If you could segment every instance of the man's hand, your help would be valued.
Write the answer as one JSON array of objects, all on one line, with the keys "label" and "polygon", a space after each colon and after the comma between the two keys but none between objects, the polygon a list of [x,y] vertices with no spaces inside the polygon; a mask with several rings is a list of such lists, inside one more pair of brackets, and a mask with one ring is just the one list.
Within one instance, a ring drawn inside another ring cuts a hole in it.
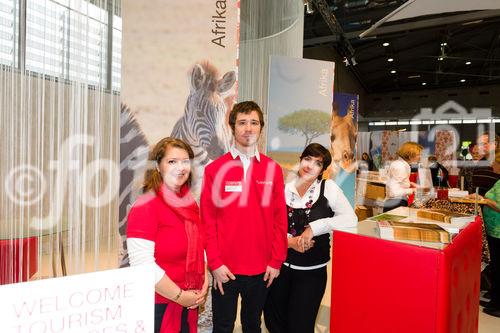
[{"label": "man's hand", "polygon": [[280,270],[278,269],[273,268],[269,266],[267,266],[266,272],[264,276],[264,281],[268,281],[267,286],[265,287],[269,288],[272,283],[276,277],[277,278],[279,276]]},{"label": "man's hand", "polygon": [[224,295],[223,284],[227,282],[231,279],[231,280],[235,280],[235,277],[225,265],[223,265],[211,272],[214,279],[214,289],[219,290],[222,295]]}]

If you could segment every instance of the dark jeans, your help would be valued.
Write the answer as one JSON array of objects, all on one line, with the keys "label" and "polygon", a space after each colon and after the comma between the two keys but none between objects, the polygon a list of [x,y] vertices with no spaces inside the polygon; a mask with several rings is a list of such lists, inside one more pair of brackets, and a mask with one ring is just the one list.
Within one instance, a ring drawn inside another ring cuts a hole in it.
[{"label": "dark jeans", "polygon": [[264,310],[264,315],[266,326],[270,333],[314,333],[314,327],[319,308],[325,291],[327,280],[327,271],[326,266],[318,269],[310,270],[295,270],[283,265],[279,277],[272,283],[267,299]]},{"label": "dark jeans", "polygon": [[493,307],[500,308],[500,239],[488,235],[487,237],[490,253],[491,278],[491,287],[490,291],[491,299],[491,303],[490,303]]},{"label": "dark jeans", "polygon": [[242,296],[240,317],[244,333],[254,333],[261,332],[261,317],[268,290],[266,287],[267,282],[263,281],[264,273],[258,275],[250,276],[240,275],[236,275],[236,279],[223,284],[224,294],[212,287],[213,333],[232,333],[234,328],[234,324],[236,317],[238,295]]},{"label": "dark jeans", "polygon": [[384,203],[383,213],[396,208],[402,206],[407,207],[408,205],[408,201],[403,199],[386,199]]},{"label": "dark jeans", "polygon": [[[160,304],[155,304],[154,323],[154,331],[155,333],[159,333],[164,315],[168,304],[164,303],[158,303]],[[187,319],[188,317],[188,312],[187,308],[183,308],[181,320],[181,329],[180,333],[189,333],[189,327]]]}]

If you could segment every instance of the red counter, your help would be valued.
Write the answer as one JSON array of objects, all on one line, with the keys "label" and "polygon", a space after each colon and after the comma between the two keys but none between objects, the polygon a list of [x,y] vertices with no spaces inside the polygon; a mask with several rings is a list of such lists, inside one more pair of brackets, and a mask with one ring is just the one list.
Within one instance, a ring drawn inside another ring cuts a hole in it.
[{"label": "red counter", "polygon": [[27,281],[37,272],[38,266],[38,237],[28,237],[26,238],[14,239],[0,240],[0,285],[5,284]]},{"label": "red counter", "polygon": [[481,219],[477,217],[475,222],[471,223],[455,237],[452,243],[440,250],[338,231],[334,233],[332,269],[332,277],[331,332],[337,333],[394,332],[416,333],[449,332],[478,332],[478,323],[481,246]]}]

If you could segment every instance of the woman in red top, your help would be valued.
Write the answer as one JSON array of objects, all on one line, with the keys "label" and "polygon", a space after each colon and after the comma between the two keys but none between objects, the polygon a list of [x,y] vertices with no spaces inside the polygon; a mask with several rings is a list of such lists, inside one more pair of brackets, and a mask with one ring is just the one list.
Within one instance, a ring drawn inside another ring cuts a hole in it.
[{"label": "woman in red top", "polygon": [[183,141],[168,137],[159,141],[150,154],[149,159],[155,165],[146,171],[143,189],[144,194],[139,197],[129,212],[127,231],[127,244],[131,265],[154,263],[155,269],[155,332],[168,333],[197,332],[198,306],[204,302],[208,286],[205,267],[203,247],[204,241],[200,226],[199,209],[190,192],[189,187],[191,179],[191,163],[194,157],[192,149]]}]

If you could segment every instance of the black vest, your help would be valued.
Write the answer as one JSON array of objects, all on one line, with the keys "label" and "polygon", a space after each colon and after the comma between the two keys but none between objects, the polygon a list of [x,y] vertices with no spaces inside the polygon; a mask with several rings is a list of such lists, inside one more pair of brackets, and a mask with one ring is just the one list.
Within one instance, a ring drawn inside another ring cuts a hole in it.
[{"label": "black vest", "polygon": [[[311,222],[322,218],[333,217],[334,213],[330,207],[327,198],[324,196],[325,180],[321,180],[320,194],[317,201],[311,206],[309,214],[306,214],[307,208],[301,208],[295,209],[287,205],[288,221],[288,233],[297,236],[299,236],[303,233],[305,226]],[[293,265],[302,266],[313,266],[327,263],[330,259],[330,233],[320,235],[313,238],[315,242],[314,246],[309,250],[303,253],[300,253],[289,247],[286,262]]]}]

